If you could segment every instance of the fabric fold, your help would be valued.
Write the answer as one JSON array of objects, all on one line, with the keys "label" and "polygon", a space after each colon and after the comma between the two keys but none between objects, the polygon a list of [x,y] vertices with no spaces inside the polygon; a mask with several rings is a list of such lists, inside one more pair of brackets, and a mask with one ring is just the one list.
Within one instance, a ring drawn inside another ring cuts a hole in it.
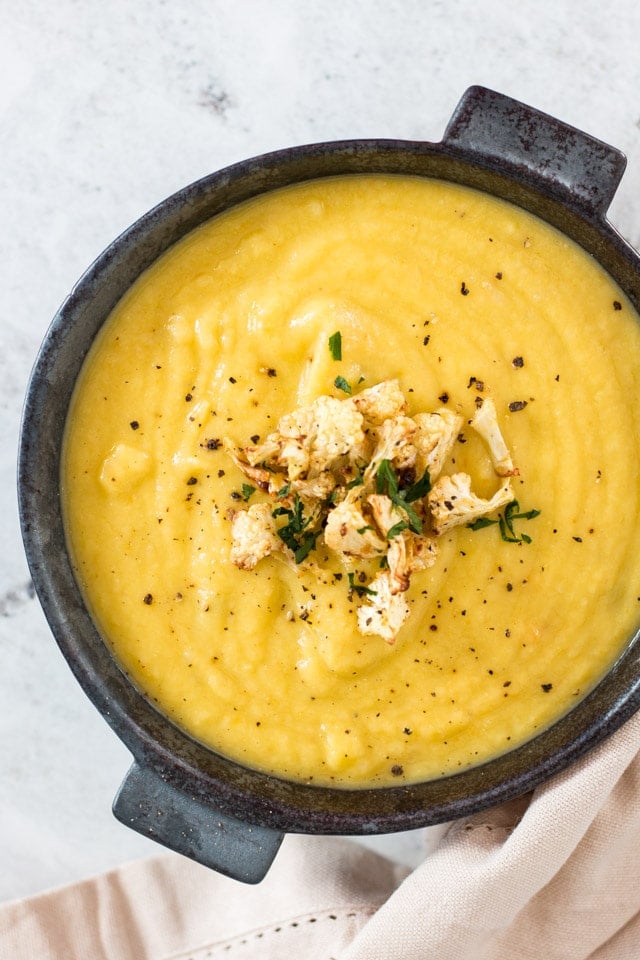
[{"label": "fabric fold", "polygon": [[[436,851],[396,891],[345,952],[340,960],[411,960],[431,955],[441,960],[502,960],[506,958],[584,960],[631,919],[640,906],[640,757],[640,717],[635,717],[610,739],[574,765],[534,791],[530,798],[501,806],[453,824]],[[401,938],[389,946],[383,945],[384,932],[401,916],[412,917],[412,923],[403,925]],[[640,926],[636,954],[640,947]]]},{"label": "fabric fold", "polygon": [[436,849],[412,872],[347,839],[288,836],[265,880],[258,887],[245,886],[173,854],[129,864],[98,877],[26,900],[0,905],[0,960],[253,960],[289,960],[297,955],[312,960],[537,960],[638,960],[640,944],[640,714],[599,747],[529,795],[450,825]]},{"label": "fabric fold", "polygon": [[287,960],[298,953],[310,960],[326,960],[328,943],[336,953],[346,946],[408,873],[407,869],[344,839],[288,836],[265,881],[255,888],[232,880],[174,854],[128,864],[88,880],[21,901],[0,905],[0,960],[202,960],[222,956],[230,958],[259,957],[263,960]]}]

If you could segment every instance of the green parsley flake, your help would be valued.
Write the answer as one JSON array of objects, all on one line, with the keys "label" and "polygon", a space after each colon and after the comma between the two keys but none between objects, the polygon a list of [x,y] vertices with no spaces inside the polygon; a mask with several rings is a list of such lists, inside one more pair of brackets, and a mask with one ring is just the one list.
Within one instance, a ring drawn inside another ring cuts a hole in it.
[{"label": "green parsley flake", "polygon": [[528,544],[532,542],[532,538],[526,533],[516,533],[514,526],[514,520],[530,520],[540,515],[540,510],[534,509],[521,513],[518,500],[513,500],[506,507],[503,514],[499,515],[497,519],[491,519],[487,517],[481,517],[466,526],[474,531],[493,525],[499,525],[501,538],[505,542],[518,543],[522,542]]},{"label": "green parsley flake", "polygon": [[349,572],[348,577],[350,589],[359,596],[369,595],[373,596],[377,595],[377,591],[355,582],[355,572]]},{"label": "green parsley flake", "polygon": [[407,518],[407,525],[414,533],[422,534],[422,521],[408,501],[411,494],[411,500],[417,499],[421,496],[419,492],[426,484],[430,484],[427,471],[418,483],[407,489],[403,490],[399,489],[399,482],[391,463],[388,459],[382,459],[376,475],[376,489],[378,494],[386,494],[397,509],[403,511]]},{"label": "green parsley flake", "polygon": [[333,360],[338,361],[342,360],[342,340],[340,331],[337,331],[330,336],[328,341],[329,347]]},{"label": "green parsley flake", "polygon": [[392,526],[387,532],[387,539],[390,540],[401,533],[405,530],[409,528],[409,523],[406,521],[400,521]]},{"label": "green parsley flake", "polygon": [[315,547],[317,538],[320,536],[321,530],[314,531],[307,529],[312,521],[312,517],[303,517],[303,504],[296,493],[292,509],[281,506],[272,511],[273,518],[281,516],[287,517],[288,522],[277,530],[278,536],[293,553],[296,563],[301,563]]}]

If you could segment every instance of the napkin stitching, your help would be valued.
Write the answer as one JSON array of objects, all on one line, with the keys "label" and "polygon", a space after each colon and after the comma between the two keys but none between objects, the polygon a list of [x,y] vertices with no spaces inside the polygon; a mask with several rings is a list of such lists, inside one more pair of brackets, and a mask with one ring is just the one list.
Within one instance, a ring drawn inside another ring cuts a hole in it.
[{"label": "napkin stitching", "polygon": [[267,937],[305,927],[318,922],[346,920],[361,917],[368,919],[378,911],[383,901],[375,904],[369,904],[318,911],[300,915],[235,935],[231,938],[215,942],[210,942],[199,947],[165,957],[164,960],[208,960],[217,956],[228,956],[233,949],[247,945],[251,942],[260,941]]}]

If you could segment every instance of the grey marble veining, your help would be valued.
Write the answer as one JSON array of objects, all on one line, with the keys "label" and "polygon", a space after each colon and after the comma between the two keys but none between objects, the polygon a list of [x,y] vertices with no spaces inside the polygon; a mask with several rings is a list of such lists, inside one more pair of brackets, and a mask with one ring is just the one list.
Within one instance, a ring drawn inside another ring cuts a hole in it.
[{"label": "grey marble veining", "polygon": [[[0,899],[18,897],[95,873],[128,859],[157,852],[157,848],[121,827],[110,815],[111,799],[128,766],[129,756],[81,692],[57,650],[32,593],[18,529],[14,474],[20,407],[31,364],[51,316],[78,276],[115,235],[153,204],[181,186],[228,163],[278,147],[320,140],[365,136],[438,140],[463,89],[475,82],[492,87],[553,114],[624,150],[630,163],[611,210],[611,220],[632,243],[640,246],[640,10],[634,0],[615,0],[605,9],[597,2],[469,0],[308,0],[244,0],[233,4],[219,0],[114,0],[106,5],[95,0],[25,0],[19,5],[3,0],[0,4],[0,218],[0,262],[3,313],[0,325],[0,603]],[[438,834],[419,832],[369,840],[375,848],[410,865],[419,862]]]}]

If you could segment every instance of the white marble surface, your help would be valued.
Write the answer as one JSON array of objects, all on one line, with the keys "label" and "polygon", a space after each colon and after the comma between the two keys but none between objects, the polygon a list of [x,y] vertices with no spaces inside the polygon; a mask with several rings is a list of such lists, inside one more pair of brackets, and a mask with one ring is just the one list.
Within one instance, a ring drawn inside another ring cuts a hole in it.
[{"label": "white marble surface", "polygon": [[[594,0],[482,0],[235,0],[54,0],[0,0],[0,266],[4,307],[0,337],[0,899],[16,898],[90,875],[128,859],[155,853],[158,848],[119,825],[110,814],[111,799],[128,766],[129,756],[78,688],[56,647],[30,588],[17,521],[14,474],[20,406],[32,361],[54,311],[80,273],[121,229],[173,190],[225,164],[281,146],[358,135],[438,140],[464,88],[478,82],[537,106],[623,149],[630,164],[611,211],[612,221],[633,244],[640,245],[640,7],[635,0],[614,0],[605,8]],[[376,839],[376,848],[411,865],[418,862],[435,836],[417,832]]]}]

